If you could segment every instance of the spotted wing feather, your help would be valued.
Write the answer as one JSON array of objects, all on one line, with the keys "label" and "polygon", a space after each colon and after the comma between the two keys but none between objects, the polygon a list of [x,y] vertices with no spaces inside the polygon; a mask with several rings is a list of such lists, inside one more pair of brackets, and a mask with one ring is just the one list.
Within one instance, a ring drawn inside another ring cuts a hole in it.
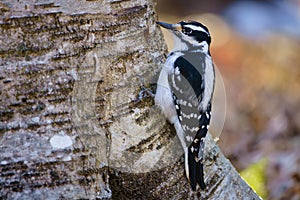
[{"label": "spotted wing feather", "polygon": [[171,88],[173,92],[173,98],[179,121],[180,121],[185,134],[186,146],[182,148],[187,148],[188,167],[186,167],[187,173],[192,189],[195,190],[198,182],[200,188],[204,189],[205,185],[203,175],[203,163],[204,139],[208,130],[208,126],[210,121],[210,112],[211,106],[209,105],[206,111],[199,110],[199,104],[202,100],[202,96],[204,91],[202,74],[205,63],[199,57],[197,64],[192,64],[183,56],[177,58],[174,64],[174,70],[170,77]]}]

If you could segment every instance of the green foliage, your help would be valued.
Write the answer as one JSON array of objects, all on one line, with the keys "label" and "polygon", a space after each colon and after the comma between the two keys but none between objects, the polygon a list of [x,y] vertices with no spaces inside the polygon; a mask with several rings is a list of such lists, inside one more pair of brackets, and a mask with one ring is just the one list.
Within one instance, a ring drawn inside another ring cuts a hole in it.
[{"label": "green foliage", "polygon": [[264,158],[249,166],[240,173],[243,178],[252,188],[252,189],[256,191],[256,193],[264,199],[268,198],[267,197],[266,180],[265,170],[266,171],[267,162],[268,162],[266,158]]}]

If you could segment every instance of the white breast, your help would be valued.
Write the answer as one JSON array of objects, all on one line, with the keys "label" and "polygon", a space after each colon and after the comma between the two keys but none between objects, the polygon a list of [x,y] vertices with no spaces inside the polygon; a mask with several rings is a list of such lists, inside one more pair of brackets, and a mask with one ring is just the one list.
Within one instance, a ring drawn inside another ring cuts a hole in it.
[{"label": "white breast", "polygon": [[177,119],[177,115],[175,107],[173,101],[172,93],[170,87],[169,81],[168,80],[168,76],[171,74],[174,69],[173,65],[176,59],[183,54],[179,52],[175,52],[170,56],[167,59],[165,64],[160,73],[157,84],[157,88],[155,96],[155,104],[159,106],[165,116],[169,121],[169,122],[173,124],[176,120]]}]

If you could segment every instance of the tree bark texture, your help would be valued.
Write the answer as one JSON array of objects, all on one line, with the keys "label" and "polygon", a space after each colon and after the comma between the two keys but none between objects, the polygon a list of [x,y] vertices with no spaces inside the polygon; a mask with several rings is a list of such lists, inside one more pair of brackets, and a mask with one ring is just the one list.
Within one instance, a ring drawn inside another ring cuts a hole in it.
[{"label": "tree bark texture", "polygon": [[153,105],[153,99],[149,97],[137,99],[145,93],[139,93],[143,87],[150,87],[159,71],[165,59],[166,47],[161,32],[155,24],[156,19],[153,2],[149,0],[91,0],[23,1],[12,0],[0,2],[0,118],[0,195],[2,199],[184,199],[188,198],[203,199],[259,199],[252,190],[239,176],[230,163],[222,154],[211,138],[207,139],[205,163],[205,174],[208,190],[192,193],[183,172],[182,152],[174,130],[165,120]]}]

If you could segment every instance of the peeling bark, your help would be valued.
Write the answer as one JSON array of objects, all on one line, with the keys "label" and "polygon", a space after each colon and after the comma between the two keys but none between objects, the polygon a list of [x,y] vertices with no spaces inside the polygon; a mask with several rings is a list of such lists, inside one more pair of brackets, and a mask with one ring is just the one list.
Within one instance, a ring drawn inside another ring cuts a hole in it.
[{"label": "peeling bark", "polygon": [[2,199],[125,199],[183,199],[189,197],[219,199],[257,199],[256,195],[245,183],[209,137],[206,148],[205,173],[208,190],[192,193],[183,172],[182,153],[173,128],[165,121],[154,106],[152,97],[136,100],[142,87],[149,87],[158,73],[165,58],[166,47],[161,33],[155,24],[155,15],[152,1],[146,0],[128,1],[124,0],[78,1],[61,0],[53,1],[35,1],[29,0],[20,2],[15,0],[0,2],[0,98],[0,195]]}]

